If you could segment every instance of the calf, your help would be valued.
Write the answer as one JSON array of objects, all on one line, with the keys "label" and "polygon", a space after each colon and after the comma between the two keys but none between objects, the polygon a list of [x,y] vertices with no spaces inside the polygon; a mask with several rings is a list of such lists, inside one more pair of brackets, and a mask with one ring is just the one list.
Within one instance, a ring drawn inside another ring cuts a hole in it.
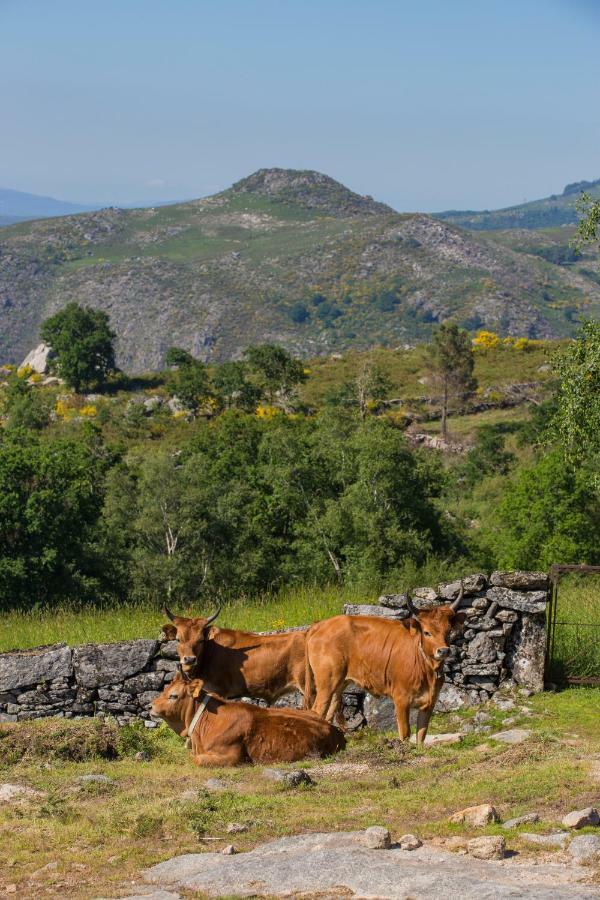
[{"label": "calf", "polygon": [[296,689],[304,694],[305,670],[305,631],[299,631],[262,635],[211,626],[219,611],[208,617],[187,618],[175,615],[165,607],[164,611],[171,622],[162,627],[166,637],[176,641],[181,671],[191,677],[203,678],[207,689],[225,698],[249,696],[264,699],[271,704],[283,694]]},{"label": "calf", "polygon": [[307,657],[305,705],[330,721],[338,714],[343,689],[348,682],[353,682],[376,696],[389,696],[394,700],[399,735],[404,740],[410,737],[409,714],[411,707],[418,709],[417,744],[423,744],[430,718],[444,681],[444,662],[450,651],[448,643],[453,628],[465,619],[464,614],[455,612],[463,596],[463,589],[453,604],[422,611],[416,611],[409,597],[410,618],[400,621],[377,617],[340,615],[314,624],[309,630],[306,640]]},{"label": "calf", "polygon": [[175,732],[187,738],[195,764],[202,766],[235,766],[243,763],[288,762],[310,757],[323,757],[345,748],[345,739],[341,731],[312,712],[287,709],[268,709],[241,702],[228,701],[205,691],[202,679],[188,680],[179,673],[155,700],[151,707],[151,716],[162,718]]}]

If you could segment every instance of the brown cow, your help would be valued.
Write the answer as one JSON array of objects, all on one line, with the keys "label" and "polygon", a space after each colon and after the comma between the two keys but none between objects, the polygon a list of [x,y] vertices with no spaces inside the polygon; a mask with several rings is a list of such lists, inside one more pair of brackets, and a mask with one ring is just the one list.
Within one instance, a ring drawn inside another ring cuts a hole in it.
[{"label": "brown cow", "polygon": [[225,698],[248,696],[263,699],[271,703],[287,692],[297,689],[304,694],[305,672],[305,631],[296,631],[267,635],[262,635],[211,626],[219,611],[208,617],[187,618],[174,615],[165,606],[164,611],[172,623],[162,627],[167,639],[176,640],[181,670],[190,677],[202,677],[208,689]]},{"label": "brown cow", "polygon": [[187,680],[179,673],[175,678],[152,703],[151,715],[164,719],[173,730],[188,740],[195,764],[202,766],[234,766],[242,763],[289,762],[312,756],[325,757],[345,748],[345,739],[341,731],[312,712],[301,710],[263,708],[243,702],[225,700],[204,690],[202,679]]},{"label": "brown cow", "polygon": [[409,714],[411,707],[418,709],[417,744],[424,742],[430,718],[444,680],[444,662],[450,651],[448,640],[453,627],[465,621],[465,614],[455,612],[463,596],[462,588],[459,597],[452,604],[417,612],[409,599],[409,607],[413,617],[402,620],[392,620],[381,617],[340,615],[315,624],[310,628],[306,639],[307,657],[305,705],[331,722],[338,713],[343,689],[348,682],[353,682],[376,696],[389,696],[394,700],[399,734],[403,740],[410,738]]}]

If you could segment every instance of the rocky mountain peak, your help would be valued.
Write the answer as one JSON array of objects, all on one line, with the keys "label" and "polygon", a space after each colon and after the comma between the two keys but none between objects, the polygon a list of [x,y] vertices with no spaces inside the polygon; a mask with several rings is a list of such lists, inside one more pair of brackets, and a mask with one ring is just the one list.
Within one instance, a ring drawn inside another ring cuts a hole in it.
[{"label": "rocky mountain peak", "polygon": [[232,194],[249,193],[264,196],[274,201],[283,202],[337,216],[372,215],[388,215],[394,212],[388,205],[373,200],[371,196],[363,196],[353,192],[332,178],[316,171],[275,168],[265,168],[258,171],[234,184],[230,190]]}]

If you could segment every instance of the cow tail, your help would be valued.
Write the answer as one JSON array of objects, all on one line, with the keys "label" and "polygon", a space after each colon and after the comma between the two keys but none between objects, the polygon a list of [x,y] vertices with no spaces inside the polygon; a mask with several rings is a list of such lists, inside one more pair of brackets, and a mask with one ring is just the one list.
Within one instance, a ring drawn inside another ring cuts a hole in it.
[{"label": "cow tail", "polygon": [[311,709],[314,703],[316,695],[314,677],[310,663],[308,648],[308,643],[307,641],[305,652],[305,672],[304,695],[304,709]]}]

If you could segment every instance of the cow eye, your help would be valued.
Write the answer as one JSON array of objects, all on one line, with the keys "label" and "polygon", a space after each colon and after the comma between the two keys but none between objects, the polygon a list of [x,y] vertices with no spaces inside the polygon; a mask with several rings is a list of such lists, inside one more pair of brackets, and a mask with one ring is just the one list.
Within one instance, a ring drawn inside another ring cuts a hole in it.
[{"label": "cow eye", "polygon": [[174,700],[178,699],[178,694],[174,693],[169,694],[169,700]]},{"label": "cow eye", "polygon": [[425,636],[430,637],[432,636],[430,631],[424,630],[424,632],[423,632]]}]

